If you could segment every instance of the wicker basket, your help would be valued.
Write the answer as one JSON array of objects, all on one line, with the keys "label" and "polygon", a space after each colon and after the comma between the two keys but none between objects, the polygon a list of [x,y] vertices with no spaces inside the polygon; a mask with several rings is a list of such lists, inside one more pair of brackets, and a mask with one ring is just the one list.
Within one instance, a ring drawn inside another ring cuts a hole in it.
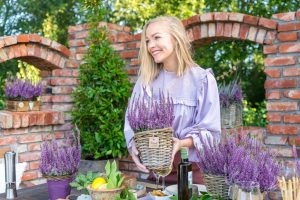
[{"label": "wicker basket", "polygon": [[225,180],[225,176],[208,174],[205,173],[204,176],[204,181],[208,192],[213,194],[215,195],[219,195],[224,199],[229,199],[229,186],[226,182]]},{"label": "wicker basket", "polygon": [[243,108],[242,104],[232,104],[227,107],[221,107],[221,122],[222,128],[232,128],[243,125],[242,124],[242,114]]},{"label": "wicker basket", "polygon": [[[158,129],[147,131],[139,132],[135,133],[134,138],[135,143],[137,148],[140,153],[140,158],[142,162],[148,169],[153,170],[169,167],[171,164],[171,160],[173,145],[172,139],[173,135],[173,129],[171,128],[165,128],[163,129]],[[156,145],[158,146],[151,146],[151,141],[153,138],[156,139]]]}]

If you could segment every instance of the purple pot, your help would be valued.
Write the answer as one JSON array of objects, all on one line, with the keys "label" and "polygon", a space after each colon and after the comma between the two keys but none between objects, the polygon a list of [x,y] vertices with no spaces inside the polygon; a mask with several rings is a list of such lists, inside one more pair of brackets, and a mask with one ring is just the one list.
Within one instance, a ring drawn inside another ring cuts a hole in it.
[{"label": "purple pot", "polygon": [[70,178],[58,180],[59,179],[47,179],[48,192],[49,198],[51,200],[58,200],[56,199],[61,198],[65,199],[68,195],[70,195],[71,190],[71,186],[68,184],[73,181],[73,177],[70,177]]}]

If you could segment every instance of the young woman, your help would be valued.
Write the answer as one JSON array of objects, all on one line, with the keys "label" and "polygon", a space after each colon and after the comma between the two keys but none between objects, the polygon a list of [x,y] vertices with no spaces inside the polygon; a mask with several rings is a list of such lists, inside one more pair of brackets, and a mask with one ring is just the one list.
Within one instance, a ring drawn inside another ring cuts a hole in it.
[{"label": "young woman", "polygon": [[[219,138],[221,129],[220,124],[220,117],[219,96],[216,81],[210,69],[205,70],[195,64],[191,56],[191,45],[186,34],[185,29],[180,20],[177,17],[163,16],[151,20],[145,24],[142,34],[139,56],[141,66],[139,76],[134,88],[133,93],[144,95],[145,92],[150,98],[159,99],[159,90],[173,98],[175,119],[173,125],[174,134],[173,143],[173,152],[172,157],[174,162],[172,166],[176,166],[180,159],[178,153],[182,147],[189,147],[189,160],[192,162],[197,162],[196,150],[201,150],[200,137],[201,134],[204,138],[211,137]],[[133,140],[134,133],[131,128],[125,116],[125,126],[124,131],[128,149],[134,162],[141,171],[148,172],[150,171],[140,162],[135,144]],[[202,181],[198,174],[194,172],[193,177],[194,183],[201,183]],[[169,181],[176,182],[176,175],[173,180]],[[195,169],[198,169],[195,164]],[[165,180],[168,181],[168,176]]]}]

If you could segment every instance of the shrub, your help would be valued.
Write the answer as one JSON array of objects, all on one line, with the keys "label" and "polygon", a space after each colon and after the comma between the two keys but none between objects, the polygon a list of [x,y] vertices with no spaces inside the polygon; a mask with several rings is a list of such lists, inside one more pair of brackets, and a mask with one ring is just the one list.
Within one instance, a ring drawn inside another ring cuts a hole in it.
[{"label": "shrub", "polygon": [[72,111],[72,122],[77,125],[81,132],[82,150],[83,159],[103,159],[115,157],[121,157],[128,154],[124,137],[123,132],[124,117],[128,99],[130,95],[130,91],[131,85],[128,80],[128,75],[123,69],[125,63],[118,55],[110,45],[105,28],[98,29],[95,25],[89,32],[88,40],[90,45],[83,63],[80,67],[79,85],[75,90],[72,95],[74,99],[74,108]]},{"label": "shrub", "polygon": [[245,100],[243,102],[243,125],[246,126],[254,126],[265,127],[267,122],[266,121],[266,105],[265,101],[261,102],[258,102],[253,105],[249,102]]}]

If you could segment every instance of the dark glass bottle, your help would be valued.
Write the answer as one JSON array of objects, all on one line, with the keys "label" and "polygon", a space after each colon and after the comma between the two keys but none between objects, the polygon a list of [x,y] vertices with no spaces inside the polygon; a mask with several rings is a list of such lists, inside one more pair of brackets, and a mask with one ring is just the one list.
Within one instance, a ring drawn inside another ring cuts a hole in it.
[{"label": "dark glass bottle", "polygon": [[178,166],[177,174],[178,192],[178,200],[188,200],[191,198],[192,194],[192,163],[188,161],[188,153],[187,148],[182,148],[181,151],[181,161]]}]

